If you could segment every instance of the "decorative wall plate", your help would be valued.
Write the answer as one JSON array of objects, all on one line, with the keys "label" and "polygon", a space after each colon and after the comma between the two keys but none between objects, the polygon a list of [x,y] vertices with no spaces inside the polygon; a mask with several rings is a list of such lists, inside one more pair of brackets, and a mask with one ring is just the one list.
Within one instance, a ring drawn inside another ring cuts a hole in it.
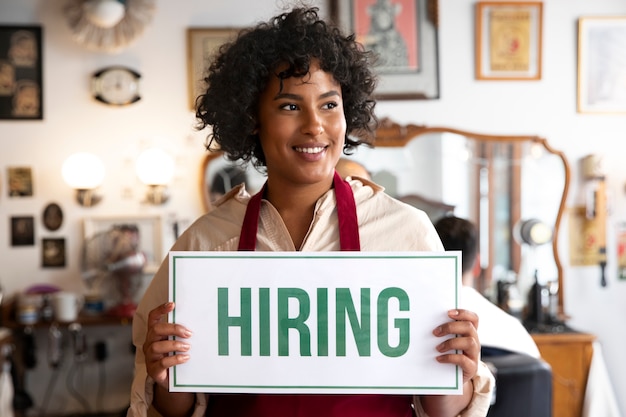
[{"label": "decorative wall plate", "polygon": [[124,16],[118,23],[108,28],[97,25],[88,18],[86,5],[92,0],[69,0],[64,10],[74,40],[80,44],[92,50],[107,52],[117,52],[131,44],[138,36],[142,34],[144,29],[152,19],[156,8],[155,4],[156,0],[128,0],[122,1],[126,9]]}]

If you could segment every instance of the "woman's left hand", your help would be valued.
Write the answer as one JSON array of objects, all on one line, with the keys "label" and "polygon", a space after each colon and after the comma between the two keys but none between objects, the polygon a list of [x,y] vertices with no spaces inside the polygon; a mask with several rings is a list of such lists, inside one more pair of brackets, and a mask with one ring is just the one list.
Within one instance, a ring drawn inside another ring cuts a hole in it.
[{"label": "woman's left hand", "polygon": [[474,313],[470,311],[461,309],[456,309],[448,311],[448,317],[455,321],[448,322],[437,327],[433,332],[434,335],[440,337],[451,335],[456,337],[449,338],[438,345],[437,350],[443,354],[436,358],[439,363],[448,363],[460,366],[463,371],[463,381],[467,382],[473,378],[477,371],[481,348],[477,332],[478,324],[478,316]]}]

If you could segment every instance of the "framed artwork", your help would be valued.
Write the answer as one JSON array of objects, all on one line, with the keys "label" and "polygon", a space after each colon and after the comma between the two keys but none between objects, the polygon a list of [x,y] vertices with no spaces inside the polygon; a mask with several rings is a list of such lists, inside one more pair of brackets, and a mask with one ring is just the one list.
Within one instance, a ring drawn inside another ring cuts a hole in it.
[{"label": "framed artwork", "polygon": [[42,238],[42,267],[66,267],[66,247],[64,238]]},{"label": "framed artwork", "polygon": [[192,111],[195,107],[196,98],[201,94],[204,87],[204,75],[206,70],[212,61],[212,58],[215,54],[220,46],[232,39],[236,36],[240,29],[232,28],[189,28],[187,31],[188,84],[189,98],[189,107]]},{"label": "framed artwork", "polygon": [[163,259],[162,244],[162,237],[161,220],[159,216],[132,216],[130,217],[97,217],[85,218],[83,222],[83,233],[85,248],[87,250],[90,245],[95,253],[111,252],[112,245],[120,241],[114,241],[116,237],[107,234],[114,230],[127,230],[136,232],[138,237],[137,247],[145,255],[147,262],[143,270],[144,273],[155,273]]},{"label": "framed artwork", "polygon": [[375,93],[376,99],[389,100],[416,99],[439,99],[438,40],[438,0],[330,0],[331,19],[347,33],[356,35],[357,40],[368,50],[374,51],[378,58],[374,68],[379,78],[379,82]]},{"label": "framed artwork", "polygon": [[0,26],[0,119],[21,120],[43,119],[42,78],[42,26]]},{"label": "framed artwork", "polygon": [[10,218],[11,226],[11,246],[34,246],[34,216],[15,216]]},{"label": "framed artwork", "polygon": [[577,110],[581,113],[626,113],[626,64],[624,48],[626,44],[626,16],[615,17],[585,17],[578,20],[578,81]]},{"label": "framed artwork", "polygon": [[9,197],[29,197],[33,196],[33,190],[32,171],[30,167],[10,167],[7,169],[8,185],[8,191]]},{"label": "framed artwork", "polygon": [[476,63],[476,78],[480,80],[541,80],[542,62],[542,18],[543,6],[542,2],[477,2],[476,7]]},{"label": "framed artwork", "polygon": [[55,231],[59,229],[63,222],[63,212],[60,206],[56,203],[49,203],[44,209],[42,216],[43,223],[47,230],[51,231]]}]

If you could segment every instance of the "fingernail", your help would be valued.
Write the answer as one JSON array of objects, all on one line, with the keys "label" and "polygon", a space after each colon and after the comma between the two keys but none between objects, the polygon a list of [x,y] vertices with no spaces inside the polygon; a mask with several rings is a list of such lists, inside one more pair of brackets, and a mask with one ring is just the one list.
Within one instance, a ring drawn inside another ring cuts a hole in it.
[{"label": "fingernail", "polygon": [[450,310],[449,313],[451,316],[455,316],[459,315],[459,311],[457,310]]},{"label": "fingernail", "polygon": [[188,337],[192,336],[192,332],[190,330],[186,329],[184,329],[183,332],[184,336],[188,338]]},{"label": "fingernail", "polygon": [[185,343],[180,343],[178,346],[178,350],[182,350],[186,351],[190,349],[190,345]]},{"label": "fingernail", "polygon": [[185,361],[189,360],[190,356],[191,355],[185,354],[179,354],[178,356],[181,361]]},{"label": "fingernail", "polygon": [[435,328],[433,332],[435,335],[439,335],[442,334],[443,330],[441,326],[440,326],[436,328]]}]

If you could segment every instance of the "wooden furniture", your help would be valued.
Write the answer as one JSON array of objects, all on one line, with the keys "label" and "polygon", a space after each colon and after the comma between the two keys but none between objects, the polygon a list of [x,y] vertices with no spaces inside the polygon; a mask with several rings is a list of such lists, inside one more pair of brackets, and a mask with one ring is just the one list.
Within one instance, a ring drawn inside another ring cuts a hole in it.
[{"label": "wooden furniture", "polygon": [[552,368],[553,390],[553,417],[582,417],[582,409],[593,351],[593,343],[596,337],[590,334],[582,333],[548,333],[546,334],[531,334],[536,343],[544,360],[549,363]]}]

